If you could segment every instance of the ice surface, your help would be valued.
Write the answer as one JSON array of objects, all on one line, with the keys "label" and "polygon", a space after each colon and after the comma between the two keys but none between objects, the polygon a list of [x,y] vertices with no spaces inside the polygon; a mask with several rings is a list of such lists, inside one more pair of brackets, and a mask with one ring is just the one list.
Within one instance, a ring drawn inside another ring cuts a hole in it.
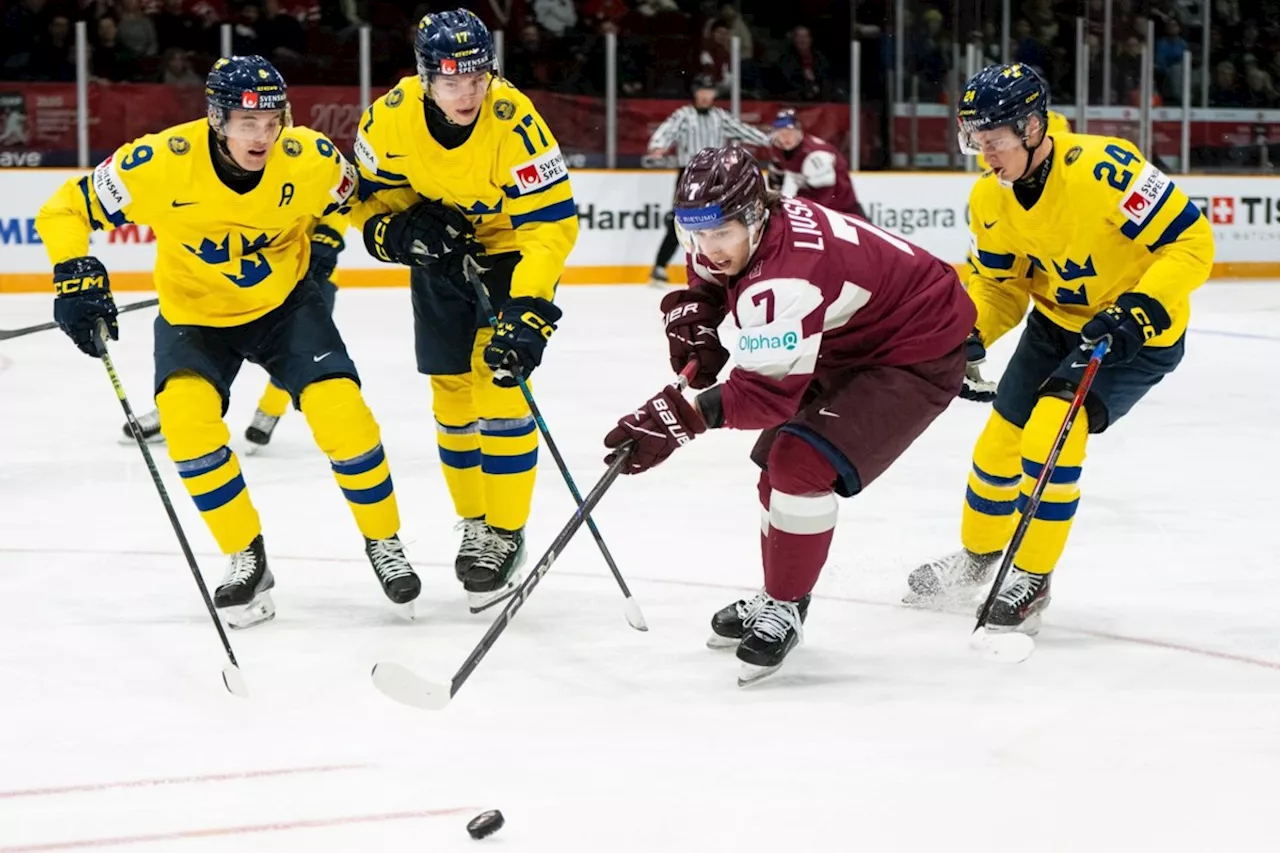
[{"label": "ice surface", "polygon": [[[391,659],[441,681],[451,676],[495,614],[470,615],[451,570],[454,519],[437,462],[427,380],[415,374],[406,291],[343,291],[337,314],[383,432],[404,519],[403,539],[425,585],[416,626],[397,620],[382,597],[330,472],[297,412],[287,416],[265,454],[240,460],[265,526],[279,617],[232,637],[252,698],[227,695],[219,676],[221,650],[136,448],[117,444],[122,417],[103,370],[53,330],[0,345],[0,852],[91,848],[188,851],[436,851],[472,849],[464,823],[485,808],[502,808],[508,826],[484,844],[510,851],[1076,851],[1274,850],[1274,790],[1280,770],[1280,553],[1276,531],[1280,284],[1213,284],[1198,292],[1185,363],[1114,429],[1091,444],[1081,508],[1034,657],[1014,668],[988,662],[967,647],[972,615],[914,612],[897,605],[908,570],[955,545],[969,454],[988,410],[959,400],[883,479],[843,507],[834,548],[810,612],[805,643],[775,678],[746,691],[735,686],[736,660],[703,648],[711,612],[759,584],[756,495],[747,434],[705,435],[652,474],[618,480],[595,516],[652,628],[646,635],[627,627],[621,598],[587,532],[581,532],[453,703],[439,714],[399,707],[372,688],[371,664]],[[545,416],[584,494],[603,470],[600,439],[614,420],[670,380],[654,289],[564,287],[565,318],[534,381]],[[121,317],[117,361],[136,408],[150,409],[150,310]],[[545,451],[528,541],[535,560],[573,511],[565,488]],[[161,445],[157,459],[211,586],[224,568]],[[0,326],[11,329],[48,318],[47,296],[0,296]],[[246,365],[227,419],[239,443],[265,376]],[[1013,335],[993,349],[991,375],[1013,349]]]}]

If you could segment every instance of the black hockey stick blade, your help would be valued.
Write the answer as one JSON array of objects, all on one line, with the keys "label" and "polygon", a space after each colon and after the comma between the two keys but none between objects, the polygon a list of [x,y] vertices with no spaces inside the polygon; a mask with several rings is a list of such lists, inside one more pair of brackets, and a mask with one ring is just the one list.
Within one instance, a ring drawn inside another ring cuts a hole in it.
[{"label": "black hockey stick blade", "polygon": [[[54,321],[11,330],[0,330],[0,341],[23,336],[34,333],[58,328],[58,324]],[[117,309],[117,314],[125,313],[147,307],[158,305],[158,299],[153,298],[129,304]]]}]

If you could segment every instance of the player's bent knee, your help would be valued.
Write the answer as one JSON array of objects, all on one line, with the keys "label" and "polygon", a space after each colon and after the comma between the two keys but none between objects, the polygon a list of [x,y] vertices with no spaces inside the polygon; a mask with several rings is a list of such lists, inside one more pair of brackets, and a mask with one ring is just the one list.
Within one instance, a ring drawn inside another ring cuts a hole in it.
[{"label": "player's bent knee", "polygon": [[[1037,403],[1023,433],[1021,450],[1023,458],[1042,464],[1047,460],[1070,407],[1070,402],[1055,396],[1043,396]],[[1077,415],[1059,458],[1059,464],[1077,466],[1083,461],[1089,429],[1089,413],[1082,409]]]},{"label": "player's bent knee", "polygon": [[155,398],[160,413],[161,429],[165,437],[171,459],[178,462],[202,457],[226,445],[230,438],[229,430],[222,418],[223,401],[219,392],[209,381],[192,372],[182,371],[168,378],[163,389]]},{"label": "player's bent knee", "polygon": [[473,397],[473,381],[470,374],[432,376],[430,380],[432,391],[432,408],[433,414],[438,423],[453,427],[460,427],[474,422],[476,418],[476,409]]},{"label": "player's bent knee", "polygon": [[832,491],[837,478],[837,471],[828,458],[810,442],[795,433],[783,432],[776,437],[769,454],[767,475],[761,475],[761,489],[767,481],[772,491],[793,495],[804,495]]},{"label": "player's bent knee", "polygon": [[380,444],[379,428],[356,383],[346,377],[323,380],[309,385],[300,396],[301,409],[321,450],[333,460],[348,460],[369,452]]},{"label": "player's bent knee", "polygon": [[979,470],[991,472],[995,474],[1005,473],[1009,468],[1016,468],[1022,442],[1023,429],[1013,424],[998,412],[993,410],[974,448],[973,463]]}]

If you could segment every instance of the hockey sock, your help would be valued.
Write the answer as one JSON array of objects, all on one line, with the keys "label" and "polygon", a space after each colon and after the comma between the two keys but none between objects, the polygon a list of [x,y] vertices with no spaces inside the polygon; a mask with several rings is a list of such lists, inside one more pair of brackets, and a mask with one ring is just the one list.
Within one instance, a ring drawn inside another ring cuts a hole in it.
[{"label": "hockey sock", "polygon": [[479,413],[479,433],[486,519],[491,527],[516,531],[524,526],[529,516],[537,470],[539,439],[535,421],[519,388],[502,388],[492,384],[492,373],[486,369],[476,373],[476,400]]},{"label": "hockey sock", "polygon": [[430,377],[433,394],[433,411],[436,422],[437,440],[443,475],[458,516],[462,518],[477,518],[485,516],[486,510],[481,460],[479,428],[472,393],[472,380],[469,374]]},{"label": "hockey sock", "polygon": [[267,385],[256,407],[265,414],[278,418],[284,416],[291,401],[288,391],[271,380]]},{"label": "hockey sock", "polygon": [[837,475],[830,462],[810,444],[796,435],[782,432],[776,439],[769,453],[768,468],[761,476],[760,491],[768,487],[769,525],[764,565],[766,592],[776,600],[797,601],[811,592],[826,561],[833,536],[838,512],[837,497],[832,488]]},{"label": "hockey sock", "polygon": [[231,554],[245,549],[261,532],[260,519],[250,499],[237,458],[227,445],[231,434],[222,418],[222,398],[212,384],[193,373],[183,372],[169,378],[156,400],[170,457],[175,463],[183,482],[222,551]]},{"label": "hockey sock", "polygon": [[300,404],[317,444],[331,461],[331,467],[362,534],[369,539],[385,539],[397,533],[401,524],[388,463],[380,439],[380,431],[355,382],[348,378],[334,378],[312,383],[301,393]]},{"label": "hockey sock", "polygon": [[1001,551],[1007,546],[1016,525],[1016,504],[1021,476],[1020,460],[1023,431],[993,410],[974,448],[972,468],[969,474],[961,525],[961,543],[972,553],[983,554]]},{"label": "hockey sock", "polygon": [[[1033,574],[1046,574],[1053,570],[1064,549],[1080,497],[1079,482],[1088,436],[1087,412],[1082,409],[1076,419],[1059,456],[1040,503],[1014,560],[1017,567]],[[1027,501],[1065,418],[1070,401],[1054,397],[1043,397],[1038,401],[1024,430],[1022,441],[1022,476],[1017,506],[1020,511]]]}]

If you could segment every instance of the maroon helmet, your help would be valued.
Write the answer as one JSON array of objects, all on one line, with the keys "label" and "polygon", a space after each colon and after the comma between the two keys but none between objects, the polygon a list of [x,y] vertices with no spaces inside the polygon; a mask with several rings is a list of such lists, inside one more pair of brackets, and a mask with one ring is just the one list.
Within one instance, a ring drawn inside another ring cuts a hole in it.
[{"label": "maroon helmet", "polygon": [[766,197],[766,187],[759,164],[743,147],[732,146],[720,148],[706,148],[696,154],[685,168],[676,190],[674,215],[677,224],[687,232],[714,228],[736,219],[750,227],[763,219]]}]

